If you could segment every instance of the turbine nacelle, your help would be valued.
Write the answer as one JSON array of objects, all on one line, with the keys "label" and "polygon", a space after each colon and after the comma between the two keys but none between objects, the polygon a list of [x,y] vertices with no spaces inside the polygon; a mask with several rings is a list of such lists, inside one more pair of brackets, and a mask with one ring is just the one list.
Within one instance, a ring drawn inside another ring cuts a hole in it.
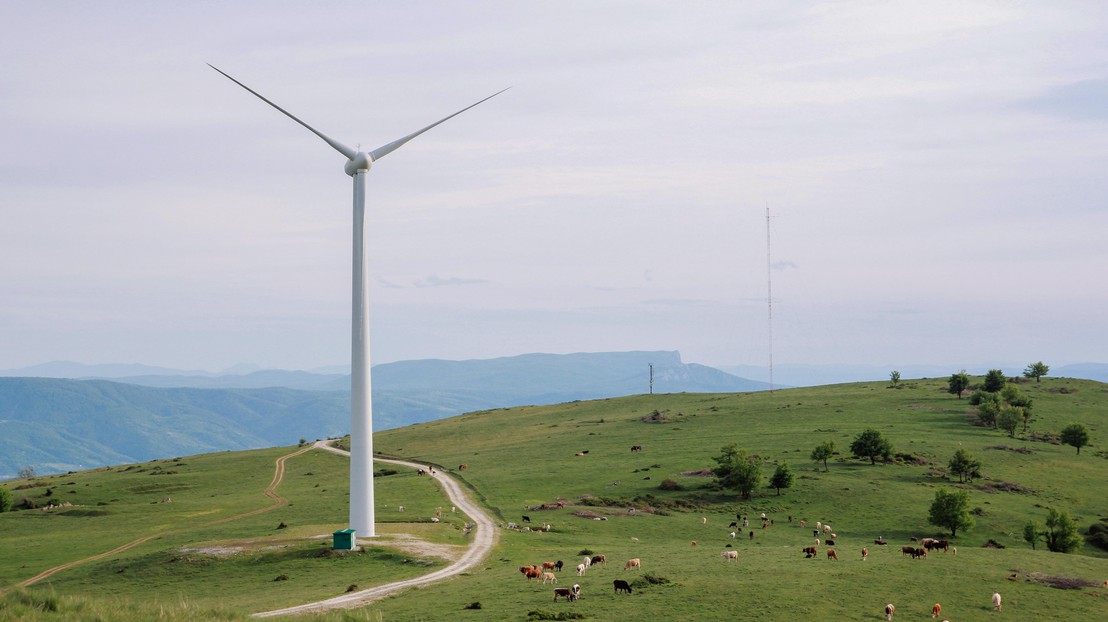
[{"label": "turbine nacelle", "polygon": [[358,171],[367,171],[371,168],[374,161],[371,155],[364,152],[358,151],[353,158],[348,160],[344,167],[345,173],[352,177],[356,175]]}]

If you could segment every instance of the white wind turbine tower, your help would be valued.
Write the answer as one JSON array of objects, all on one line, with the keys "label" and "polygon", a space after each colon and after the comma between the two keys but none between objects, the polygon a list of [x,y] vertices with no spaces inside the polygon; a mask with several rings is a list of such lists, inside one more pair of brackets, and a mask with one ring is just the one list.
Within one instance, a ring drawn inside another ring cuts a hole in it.
[{"label": "white wind turbine tower", "polygon": [[350,526],[361,536],[375,537],[375,523],[372,466],[372,437],[369,316],[368,311],[368,270],[364,244],[365,176],[372,164],[428,130],[505,91],[500,91],[419,130],[367,153],[355,150],[325,135],[255,91],[219,69],[209,64],[215,70],[306,128],[348,159],[343,170],[353,178],[353,246],[351,424]]}]

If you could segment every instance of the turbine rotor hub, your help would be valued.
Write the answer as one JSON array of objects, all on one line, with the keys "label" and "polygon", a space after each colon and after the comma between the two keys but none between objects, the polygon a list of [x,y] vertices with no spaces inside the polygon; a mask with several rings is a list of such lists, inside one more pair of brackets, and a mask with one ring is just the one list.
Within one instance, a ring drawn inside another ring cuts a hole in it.
[{"label": "turbine rotor hub", "polygon": [[345,172],[352,177],[359,171],[367,171],[372,167],[373,159],[366,153],[359,150],[352,159],[348,160],[344,167]]}]

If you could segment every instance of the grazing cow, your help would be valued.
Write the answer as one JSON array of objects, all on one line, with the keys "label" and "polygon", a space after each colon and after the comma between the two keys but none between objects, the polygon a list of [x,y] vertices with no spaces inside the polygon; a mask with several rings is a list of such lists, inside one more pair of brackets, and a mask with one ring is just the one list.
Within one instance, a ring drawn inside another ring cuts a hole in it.
[{"label": "grazing cow", "polygon": [[624,571],[632,568],[637,569],[641,569],[641,563],[639,558],[634,558],[628,560],[625,564]]},{"label": "grazing cow", "polygon": [[555,584],[557,583],[557,578],[553,573],[547,572],[542,573],[542,582],[544,585],[548,582]]},{"label": "grazing cow", "polygon": [[826,539],[823,544],[830,546],[834,546],[836,542],[832,539]]},{"label": "grazing cow", "polygon": [[828,534],[832,533],[832,529],[829,524],[825,524],[823,528],[823,533]]},{"label": "grazing cow", "polygon": [[694,547],[698,546],[697,545],[697,542],[694,540],[691,541],[691,546]]},{"label": "grazing cow", "polygon": [[868,557],[868,548],[863,547],[862,552],[862,561],[866,561]]},{"label": "grazing cow", "polygon": [[522,522],[527,522],[527,523],[531,522],[531,520],[529,516],[524,515],[520,518],[522,518]]},{"label": "grazing cow", "polygon": [[585,566],[587,568],[591,566],[592,562],[592,558],[589,556],[584,556],[582,560],[582,562]]},{"label": "grazing cow", "polygon": [[460,471],[464,471],[467,470],[468,466],[469,465],[464,463],[459,465],[459,469]]},{"label": "grazing cow", "polygon": [[583,576],[587,567],[584,563],[582,563],[577,565],[577,576]]},{"label": "grazing cow", "polygon": [[706,524],[707,523],[707,519],[706,517],[702,517],[702,524]]},{"label": "grazing cow", "polygon": [[806,547],[802,550],[805,554],[805,558],[815,558],[817,551],[816,547]]},{"label": "grazing cow", "polygon": [[887,545],[887,541],[885,540],[881,537],[878,537],[880,538],[874,540],[874,544],[877,545],[882,546]]},{"label": "grazing cow", "polygon": [[590,565],[604,563],[606,562],[606,556],[601,554],[591,557]]},{"label": "grazing cow", "polygon": [[557,602],[558,597],[561,596],[565,597],[570,602],[577,600],[580,595],[580,584],[574,584],[573,588],[554,588],[554,602]]},{"label": "grazing cow", "polygon": [[554,562],[543,562],[542,567],[544,571],[550,571],[555,569],[556,563]]},{"label": "grazing cow", "polygon": [[730,539],[733,541],[735,540],[737,536],[736,532],[732,531],[729,535],[730,535]]},{"label": "grazing cow", "polygon": [[992,596],[993,611],[1001,611],[1001,603],[1002,601],[1000,593],[994,593]]},{"label": "grazing cow", "polygon": [[728,528],[736,528],[738,527],[738,523],[737,521],[733,521],[729,524]]},{"label": "grazing cow", "polygon": [[956,556],[957,554],[957,548],[955,547],[951,547],[951,551],[952,555]]},{"label": "grazing cow", "polygon": [[805,520],[801,520],[800,522],[799,520],[799,525],[801,528],[805,528],[807,525],[807,521]]},{"label": "grazing cow", "polygon": [[815,527],[817,531],[822,529],[823,525],[821,521],[817,521]]},{"label": "grazing cow", "polygon": [[614,592],[618,594],[622,591],[624,591],[628,594],[632,594],[632,589],[628,582],[620,579],[613,580]]},{"label": "grazing cow", "polygon": [[542,574],[542,570],[539,567],[531,565],[533,566],[528,566],[520,567],[520,572],[524,574],[529,581],[534,578],[541,578]]},{"label": "grazing cow", "polygon": [[837,560],[839,559],[835,550],[829,548],[826,552],[827,558],[829,560],[833,560],[831,559]]},{"label": "grazing cow", "polygon": [[902,554],[914,557],[916,552],[916,548],[911,546],[902,546]]},{"label": "grazing cow", "polygon": [[432,523],[436,523],[440,522],[440,518],[436,517],[431,517],[430,520]]},{"label": "grazing cow", "polygon": [[641,452],[642,450],[642,446],[640,445],[633,445],[631,448],[631,452],[635,453],[636,452]]},{"label": "grazing cow", "polygon": [[639,539],[636,537],[633,536],[630,538],[632,542],[639,542]]},{"label": "grazing cow", "polygon": [[837,534],[833,533],[831,533],[830,536],[831,539],[836,539],[838,538]]},{"label": "grazing cow", "polygon": [[940,615],[942,607],[940,603],[935,603],[932,608],[931,615],[932,618],[936,618]]},{"label": "grazing cow", "polygon": [[818,546],[821,544],[821,540],[818,538],[816,538],[815,541],[815,545]]},{"label": "grazing cow", "polygon": [[753,541],[755,536],[754,531],[750,531],[749,533],[749,537],[750,541]]},{"label": "grazing cow", "polygon": [[585,455],[585,452],[577,452],[575,455],[575,456],[580,457]]},{"label": "grazing cow", "polygon": [[562,569],[564,565],[562,560],[558,560],[554,565],[554,570],[559,573]]},{"label": "grazing cow", "polygon": [[891,621],[895,612],[895,606],[891,603],[886,605],[885,609],[886,619]]},{"label": "grazing cow", "polygon": [[729,561],[738,559],[738,551],[734,550],[730,550],[728,551],[723,551],[720,555]]},{"label": "grazing cow", "polygon": [[914,548],[912,554],[912,559],[925,558],[927,555],[927,551],[923,548]]}]

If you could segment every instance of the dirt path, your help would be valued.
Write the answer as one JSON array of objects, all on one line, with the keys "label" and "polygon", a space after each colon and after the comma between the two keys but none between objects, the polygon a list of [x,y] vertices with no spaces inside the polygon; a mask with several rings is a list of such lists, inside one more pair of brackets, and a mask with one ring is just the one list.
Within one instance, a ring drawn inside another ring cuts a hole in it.
[{"label": "dirt path", "polygon": [[[196,525],[158,532],[136,539],[109,551],[92,556],[65,563],[42,572],[13,586],[19,588],[24,588],[63,571],[88,562],[105,558],[127,550],[156,538],[198,528],[207,527],[271,511],[287,504],[288,500],[281,496],[275,491],[283,480],[285,469],[285,461],[310,450],[315,446],[310,445],[302,448],[295,452],[279,457],[275,462],[275,471],[273,480],[263,492],[265,496],[273,500],[273,504],[256,510]],[[5,589],[0,591],[1,596],[9,590]]]},{"label": "dirt path", "polygon": [[[462,556],[447,567],[420,577],[391,583],[312,603],[277,610],[255,613],[254,617],[267,617],[315,612],[339,608],[351,608],[365,605],[407,588],[441,581],[464,572],[478,565],[491,551],[497,540],[497,528],[494,520],[467,495],[461,486],[454,478],[439,472],[430,474],[443,488],[451,503],[477,524],[472,533],[471,544]],[[392,459],[374,458],[374,462],[385,462],[417,469],[426,468],[424,464]],[[314,447],[349,457],[348,452],[330,446],[327,441],[318,441]]]}]

